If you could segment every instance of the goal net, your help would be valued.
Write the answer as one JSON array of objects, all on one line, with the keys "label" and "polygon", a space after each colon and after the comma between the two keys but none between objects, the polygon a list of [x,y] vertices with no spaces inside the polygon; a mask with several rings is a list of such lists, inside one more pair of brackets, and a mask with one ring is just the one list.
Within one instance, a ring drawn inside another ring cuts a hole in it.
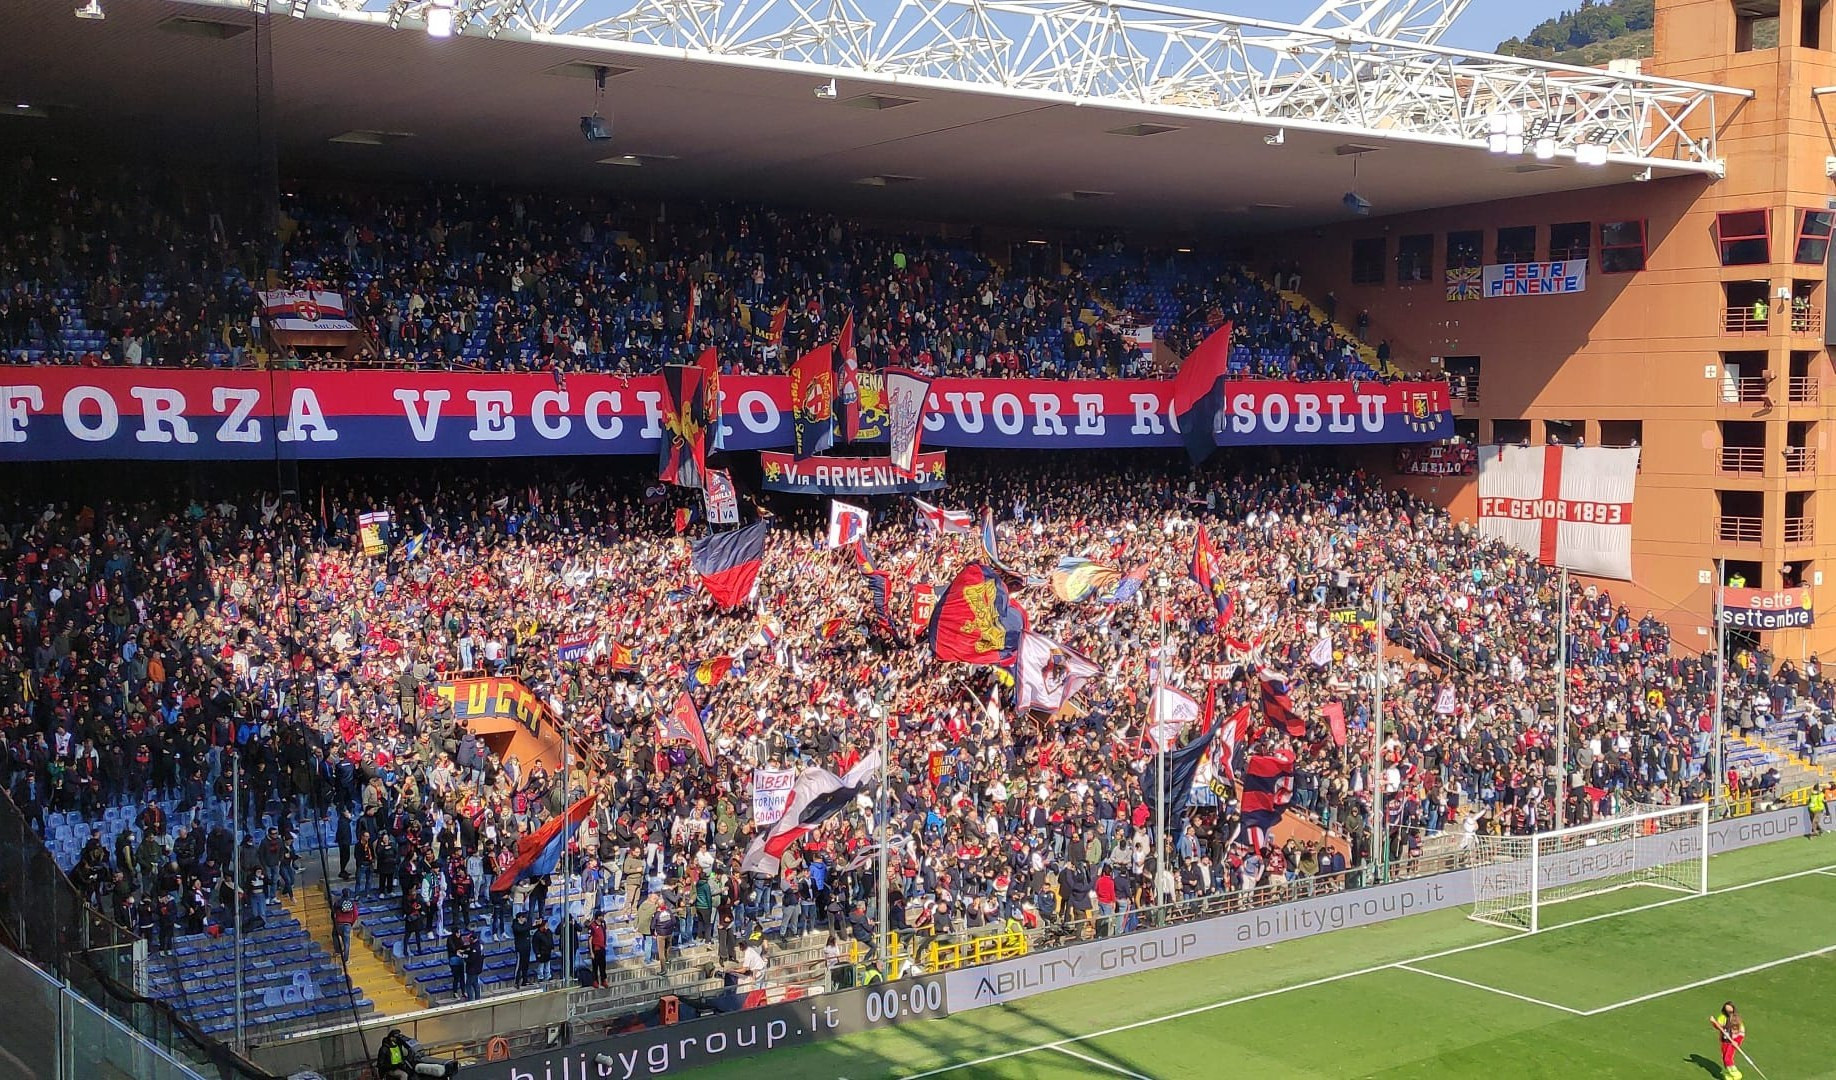
[{"label": "goal net", "polygon": [[1494,925],[1533,932],[1541,929],[1541,910],[1545,905],[1641,886],[1700,896],[1707,891],[1708,821],[1707,804],[1693,804],[1649,811],[1530,836],[1477,836],[1472,919]]}]

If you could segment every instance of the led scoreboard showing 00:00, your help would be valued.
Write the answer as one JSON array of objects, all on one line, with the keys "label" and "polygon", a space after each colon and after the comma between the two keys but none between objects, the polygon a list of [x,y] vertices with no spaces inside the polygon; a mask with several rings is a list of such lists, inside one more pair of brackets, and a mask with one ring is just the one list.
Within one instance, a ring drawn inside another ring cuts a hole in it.
[{"label": "led scoreboard showing 00:00", "polygon": [[863,1003],[867,1022],[875,1024],[907,1017],[931,1017],[944,1015],[944,988],[941,981],[926,981],[906,986],[883,985],[879,988],[868,988]]}]

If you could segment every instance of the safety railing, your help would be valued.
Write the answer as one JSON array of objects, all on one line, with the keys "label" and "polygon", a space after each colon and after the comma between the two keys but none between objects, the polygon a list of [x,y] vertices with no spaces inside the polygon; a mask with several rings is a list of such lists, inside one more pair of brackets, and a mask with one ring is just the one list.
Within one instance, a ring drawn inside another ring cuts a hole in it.
[{"label": "safety railing", "polygon": [[1764,305],[1740,305],[1727,307],[1724,311],[1723,326],[1724,333],[1732,335],[1754,335],[1767,333],[1769,328],[1769,311]]},{"label": "safety railing", "polygon": [[1820,383],[1817,378],[1808,376],[1794,376],[1789,379],[1788,388],[1788,400],[1794,404],[1820,404]]},{"label": "safety railing", "polygon": [[1760,447],[1724,447],[1720,449],[1719,464],[1719,472],[1731,474],[1758,474],[1764,471],[1764,450]]},{"label": "safety railing", "polygon": [[1812,335],[1820,335],[1823,331],[1824,320],[1822,309],[1814,307],[1793,309],[1790,320],[1790,327],[1793,334]]},{"label": "safety railing", "polygon": [[1728,516],[1724,515],[1718,519],[1717,538],[1722,543],[1740,545],[1759,545],[1763,538],[1763,521],[1760,517]]},{"label": "safety railing", "polygon": [[1789,545],[1800,545],[1811,544],[1815,542],[1815,533],[1814,520],[1808,517],[1786,518],[1784,525],[1784,542]]},{"label": "safety railing", "polygon": [[1790,447],[1785,450],[1785,464],[1787,473],[1794,474],[1810,473],[1816,471],[1817,461],[1817,451],[1815,447],[1806,446],[1804,447]]}]

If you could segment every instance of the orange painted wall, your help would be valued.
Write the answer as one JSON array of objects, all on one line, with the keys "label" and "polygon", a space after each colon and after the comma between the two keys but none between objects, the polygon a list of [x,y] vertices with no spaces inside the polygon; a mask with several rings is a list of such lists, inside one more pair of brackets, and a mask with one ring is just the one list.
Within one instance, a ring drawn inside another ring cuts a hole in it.
[{"label": "orange painted wall", "polygon": [[[1528,420],[1532,440],[1545,438],[1545,420],[1582,421],[1589,444],[1601,442],[1600,421],[1640,421],[1643,450],[1634,521],[1634,584],[1614,589],[1669,619],[1687,646],[1711,620],[1712,590],[1700,578],[1720,558],[1758,564],[1748,583],[1776,587],[1788,562],[1810,583],[1817,571],[1829,572],[1828,593],[1836,605],[1836,516],[1819,523],[1822,508],[1834,507],[1836,378],[1821,333],[1793,333],[1781,308],[1766,334],[1725,333],[1726,284],[1764,280],[1767,293],[1811,282],[1814,311],[1826,311],[1825,266],[1793,263],[1799,209],[1825,210],[1836,191],[1825,174],[1825,158],[1836,154],[1836,95],[1815,99],[1811,88],[1836,85],[1836,52],[1830,51],[1834,4],[1824,4],[1816,29],[1822,47],[1737,52],[1734,7],[1728,0],[1658,0],[1656,75],[1752,89],[1754,98],[1714,117],[1726,179],[1678,178],[1633,183],[1629,166],[1607,166],[1612,186],[1405,215],[1374,217],[1273,239],[1259,253],[1268,262],[1298,260],[1305,292],[1317,302],[1332,291],[1342,323],[1368,309],[1373,341],[1387,338],[1401,363],[1434,372],[1433,357],[1480,356],[1480,398],[1460,415],[1478,421],[1481,442],[1491,438],[1494,420]],[[1549,259],[1551,224],[1591,222],[1587,291],[1579,295],[1448,302],[1444,282],[1448,232],[1479,229],[1484,235],[1483,263],[1495,263],[1499,227],[1537,225],[1537,259]],[[1722,267],[1715,229],[1718,211],[1768,210],[1771,235],[1770,265]],[[1600,223],[1644,219],[1648,224],[1648,268],[1637,275],[1601,273]],[[1772,402],[1724,402],[1724,352],[1765,351]],[[1763,424],[1761,471],[1733,476],[1721,469],[1724,421]],[[1757,492],[1763,500],[1759,543],[1724,542],[1719,492]],[[1427,283],[1397,285],[1394,262],[1399,237],[1433,234],[1434,267]],[[1475,484],[1455,478],[1398,478],[1397,483],[1469,517],[1474,511]],[[1386,239],[1386,285],[1351,284],[1352,244],[1372,236]],[[1836,619],[1822,619],[1809,636],[1778,634],[1772,648],[1782,656],[1836,647]],[[1790,402],[1788,378],[1795,352],[1817,388]],[[1787,472],[1785,450],[1797,444],[1815,451],[1815,466]],[[1782,14],[1785,41],[1797,41],[1801,0],[1786,0]],[[1475,168],[1517,168],[1528,159],[1476,158]],[[1362,156],[1359,168],[1368,174],[1387,167],[1382,150]],[[1797,502],[1792,529],[1796,542],[1787,544],[1787,504]],[[1691,130],[1708,133],[1706,112]]]}]

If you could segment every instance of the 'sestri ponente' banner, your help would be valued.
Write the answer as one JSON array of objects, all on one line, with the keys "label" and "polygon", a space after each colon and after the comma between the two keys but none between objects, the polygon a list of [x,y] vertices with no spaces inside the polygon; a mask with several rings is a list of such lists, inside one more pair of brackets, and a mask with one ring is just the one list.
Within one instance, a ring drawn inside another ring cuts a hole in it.
[{"label": "'sestri ponente' banner", "polygon": [[1580,293],[1586,290],[1587,259],[1488,265],[1482,271],[1483,294],[1486,299]]},{"label": "'sestri ponente' banner", "polygon": [[[0,366],[0,461],[107,459],[221,460],[475,457],[654,454],[664,433],[661,376],[569,376],[563,383],[546,374],[466,374],[366,371],[339,372],[146,370]],[[1181,446],[1182,440],[1171,407],[1171,380],[1060,381],[938,378],[931,385],[922,420],[924,446],[1063,450]],[[1228,380],[1215,440],[1221,446],[1431,442],[1454,434],[1445,382],[1371,383]],[[722,379],[721,425],[727,450],[787,449],[792,442],[787,376],[733,376]]]}]

